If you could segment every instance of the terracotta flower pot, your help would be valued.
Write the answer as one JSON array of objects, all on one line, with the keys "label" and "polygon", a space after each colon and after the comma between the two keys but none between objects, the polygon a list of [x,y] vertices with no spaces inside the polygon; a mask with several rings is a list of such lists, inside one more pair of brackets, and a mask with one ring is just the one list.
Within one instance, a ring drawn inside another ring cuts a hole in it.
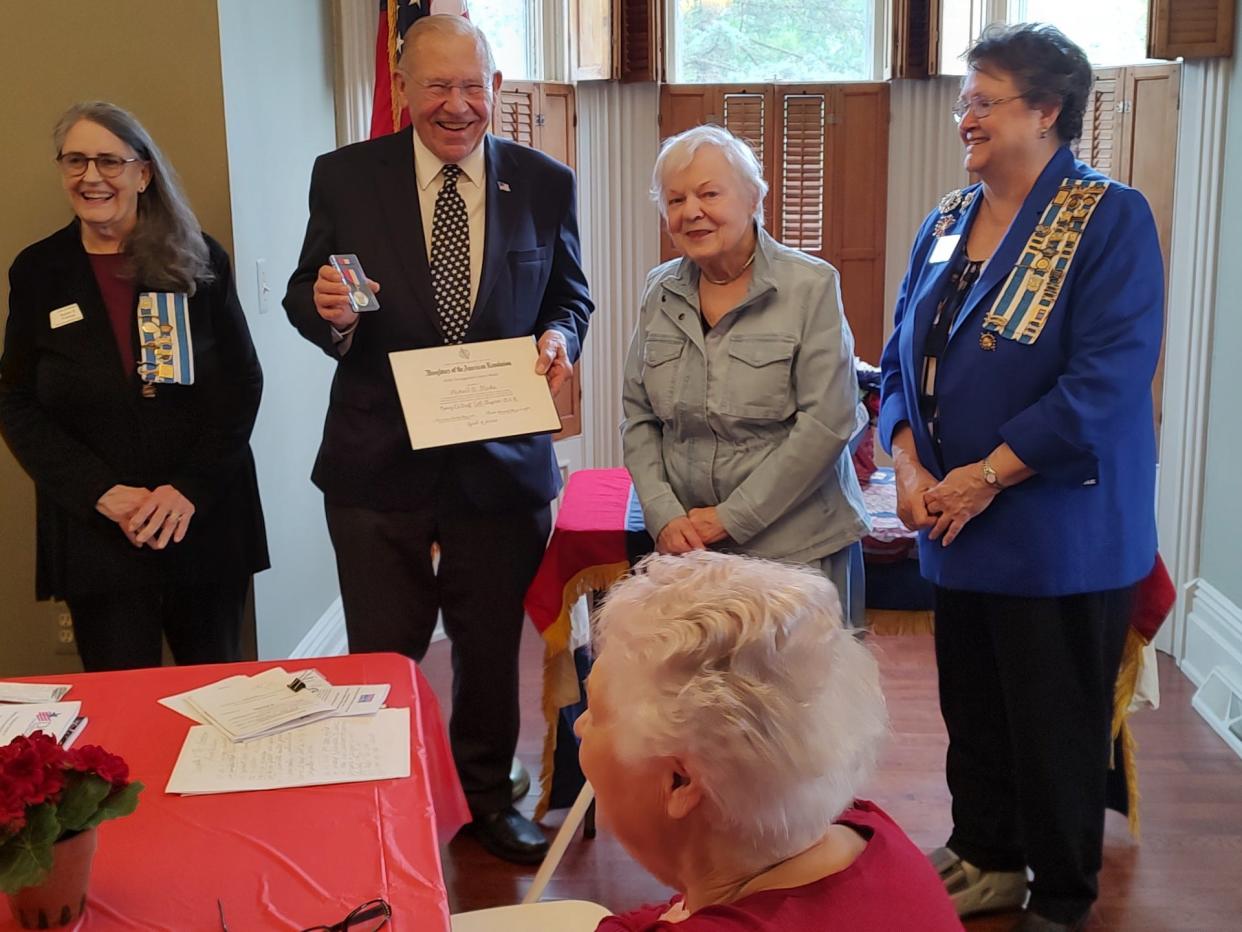
[{"label": "terracotta flower pot", "polygon": [[24,929],[45,929],[68,925],[77,919],[85,908],[91,866],[98,842],[97,829],[93,828],[56,843],[53,847],[53,864],[49,874],[43,883],[23,889],[9,896],[10,911]]}]

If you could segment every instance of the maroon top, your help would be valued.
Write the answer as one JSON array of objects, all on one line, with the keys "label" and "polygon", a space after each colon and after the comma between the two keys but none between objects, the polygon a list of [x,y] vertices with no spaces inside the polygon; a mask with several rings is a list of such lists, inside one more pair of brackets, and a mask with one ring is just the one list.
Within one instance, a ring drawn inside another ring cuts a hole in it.
[{"label": "maroon top", "polygon": [[136,286],[132,277],[128,277],[126,256],[122,253],[112,254],[88,254],[97,284],[107,311],[122,366],[127,376],[132,376],[137,371],[133,336],[136,318]]},{"label": "maroon top", "polygon": [[596,932],[809,932],[837,929],[853,932],[960,932],[962,925],[941,882],[928,860],[889,816],[872,803],[859,800],[839,817],[836,824],[848,825],[869,841],[866,848],[848,868],[797,888],[763,890],[726,905],[704,907],[677,924],[659,918],[676,900],[603,919]]}]

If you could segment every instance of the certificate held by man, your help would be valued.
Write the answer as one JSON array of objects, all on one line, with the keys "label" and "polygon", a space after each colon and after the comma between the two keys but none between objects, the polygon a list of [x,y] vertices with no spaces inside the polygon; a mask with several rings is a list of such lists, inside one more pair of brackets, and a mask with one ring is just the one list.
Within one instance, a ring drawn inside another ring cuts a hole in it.
[{"label": "certificate held by man", "polygon": [[560,420],[545,376],[534,371],[537,354],[534,336],[392,352],[389,356],[412,447],[416,450],[480,441],[559,431]]}]

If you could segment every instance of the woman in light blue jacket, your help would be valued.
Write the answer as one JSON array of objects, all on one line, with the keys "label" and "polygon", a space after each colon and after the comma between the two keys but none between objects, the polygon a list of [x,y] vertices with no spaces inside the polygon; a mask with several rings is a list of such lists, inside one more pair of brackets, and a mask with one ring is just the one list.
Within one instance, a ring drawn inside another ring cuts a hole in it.
[{"label": "woman in light blue jacket", "polygon": [[852,336],[842,311],[838,272],[828,263],[777,243],[762,227],[763,198],[768,188],[751,147],[719,126],[700,126],[665,141],[654,168],[652,195],[683,258],[656,267],[649,276],[638,326],[627,357],[623,402],[623,454],[658,551],[675,554],[706,547],[816,566],[835,584],[854,621],[861,624],[861,592],[850,592],[849,566],[868,521],[847,445],[854,428],[857,399]]}]

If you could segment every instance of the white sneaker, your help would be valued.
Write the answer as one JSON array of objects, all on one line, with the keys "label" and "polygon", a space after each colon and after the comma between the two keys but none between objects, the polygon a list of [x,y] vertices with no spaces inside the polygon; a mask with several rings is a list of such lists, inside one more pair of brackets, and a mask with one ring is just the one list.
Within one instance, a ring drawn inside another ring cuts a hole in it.
[{"label": "white sneaker", "polygon": [[990,871],[982,870],[962,859],[948,847],[940,847],[927,856],[944,884],[959,917],[965,917],[979,913],[1004,910],[1017,910],[1025,904],[1028,892],[1026,871]]}]

